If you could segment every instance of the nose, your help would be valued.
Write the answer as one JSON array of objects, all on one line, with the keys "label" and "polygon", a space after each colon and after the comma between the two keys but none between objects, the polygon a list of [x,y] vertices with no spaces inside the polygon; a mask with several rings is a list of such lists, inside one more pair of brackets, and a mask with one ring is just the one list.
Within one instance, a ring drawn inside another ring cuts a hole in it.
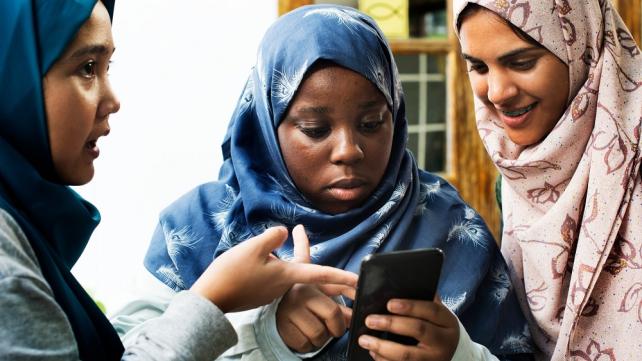
[{"label": "nose", "polygon": [[118,112],[120,108],[120,101],[113,89],[111,84],[108,79],[105,79],[103,91],[104,91],[103,96],[99,105],[98,110],[98,118],[102,119],[106,117],[111,114]]},{"label": "nose", "polygon": [[331,156],[331,162],[335,164],[351,165],[358,162],[364,158],[364,153],[362,147],[359,143],[359,138],[355,130],[349,129],[341,129],[336,132],[336,135]]},{"label": "nose", "polygon": [[490,102],[496,105],[501,105],[505,104],[513,98],[518,95],[519,91],[510,74],[501,70],[494,71],[490,70],[487,77],[488,88],[487,93],[487,97]]}]

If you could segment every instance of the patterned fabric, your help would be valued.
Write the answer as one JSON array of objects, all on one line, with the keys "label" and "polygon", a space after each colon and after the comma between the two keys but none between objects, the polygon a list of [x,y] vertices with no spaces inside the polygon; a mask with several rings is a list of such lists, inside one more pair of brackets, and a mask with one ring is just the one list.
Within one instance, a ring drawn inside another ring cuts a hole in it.
[{"label": "patterned fabric", "polygon": [[[82,360],[97,360],[120,359],[123,349],[117,335],[106,318],[69,271],[81,254],[100,219],[97,209],[68,187],[56,182],[49,146],[42,91],[42,78],[90,15],[97,0],[55,1],[33,1],[0,1],[0,113],[0,207],[8,212],[19,224],[37,255],[42,272],[53,291],[56,301],[64,311],[72,327]],[[103,1],[111,15],[113,10],[113,1]]]},{"label": "patterned fabric", "polygon": [[[504,218],[502,251],[507,259],[522,307],[527,312],[536,343],[543,352],[542,357],[558,360],[569,358],[580,360],[638,360],[642,347],[638,335],[642,335],[642,191],[640,172],[640,123],[642,119],[642,55],[619,16],[607,0],[576,1],[558,0],[554,1],[499,0],[479,3],[523,30],[568,65],[570,86],[568,108],[553,130],[538,144],[523,148],[512,143],[490,112],[477,100],[477,125],[488,152],[503,176],[502,195]],[[469,1],[458,0],[454,7],[456,16]]]},{"label": "patterned fabric", "polygon": [[[373,20],[351,8],[326,6],[302,7],[280,18],[267,32],[258,50],[258,58],[232,117],[222,148],[224,159],[218,181],[201,185],[178,200],[162,213],[145,261],[146,268],[164,283],[177,290],[188,288],[216,256],[238,243],[262,232],[269,226],[305,224],[310,237],[312,262],[358,272],[361,260],[370,253],[429,247],[442,247],[446,256],[439,292],[445,303],[457,313],[473,339],[500,354],[529,352],[529,340],[526,325],[512,290],[505,265],[493,239],[480,217],[462,201],[453,187],[437,176],[418,170],[413,157],[406,149],[407,129],[403,96],[396,67],[388,44]],[[394,118],[394,137],[390,162],[379,186],[362,206],[337,215],[322,213],[303,197],[289,176],[278,146],[277,129],[296,91],[309,68],[319,59],[328,60],[359,73],[372,82],[386,97]],[[347,337],[343,337],[320,357],[327,359],[341,359],[345,354]],[[289,239],[276,253],[281,258],[290,259],[294,250]]]}]

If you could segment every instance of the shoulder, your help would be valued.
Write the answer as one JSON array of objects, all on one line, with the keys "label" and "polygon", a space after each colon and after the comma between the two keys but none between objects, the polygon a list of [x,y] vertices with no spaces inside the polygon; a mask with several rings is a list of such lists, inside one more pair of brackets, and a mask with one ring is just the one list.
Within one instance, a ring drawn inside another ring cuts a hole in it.
[{"label": "shoulder", "polygon": [[14,218],[5,210],[0,208],[0,278],[19,276],[42,278],[39,264],[35,254],[26,236]]},{"label": "shoulder", "polygon": [[419,201],[426,203],[426,206],[440,208],[443,210],[454,210],[467,208],[468,206],[461,197],[456,188],[445,179],[435,174],[420,170],[419,171]]}]

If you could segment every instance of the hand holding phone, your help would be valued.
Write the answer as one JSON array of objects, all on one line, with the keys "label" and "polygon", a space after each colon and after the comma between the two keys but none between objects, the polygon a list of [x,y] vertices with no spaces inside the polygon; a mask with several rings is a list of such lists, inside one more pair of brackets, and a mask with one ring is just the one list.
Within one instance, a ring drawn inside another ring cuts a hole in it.
[{"label": "hand holding phone", "polygon": [[[348,355],[348,359],[354,361],[371,360],[370,351],[384,358],[392,360],[401,360],[409,354],[424,359],[431,354],[452,356],[457,343],[459,330],[457,318],[441,302],[432,302],[435,296],[444,254],[438,249],[422,249],[373,255],[365,259],[362,263],[352,321]],[[370,339],[370,344],[365,350],[358,342]],[[395,309],[395,305],[402,306]]]}]

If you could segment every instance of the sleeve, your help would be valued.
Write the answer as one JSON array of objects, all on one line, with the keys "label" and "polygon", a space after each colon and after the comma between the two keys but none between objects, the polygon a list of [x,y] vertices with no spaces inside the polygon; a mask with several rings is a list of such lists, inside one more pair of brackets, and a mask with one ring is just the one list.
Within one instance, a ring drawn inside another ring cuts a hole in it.
[{"label": "sleeve", "polygon": [[110,321],[118,333],[126,349],[123,360],[213,360],[236,343],[237,337],[232,325],[218,308],[208,300],[189,291],[176,292],[150,275],[141,286],[145,289],[145,296],[129,303],[112,315]]},{"label": "sleeve", "polygon": [[79,356],[74,335],[66,315],[54,299],[53,292],[41,273],[37,259],[24,234],[12,218],[5,212],[0,209],[0,359],[6,360],[27,359],[50,360],[78,360]]},{"label": "sleeve", "polygon": [[[252,310],[231,314],[227,314],[234,326],[239,336],[239,343],[223,355],[222,360],[230,361],[234,360],[253,361],[298,361],[312,358],[319,354],[333,339],[329,339],[324,346],[314,351],[307,353],[297,353],[292,351],[283,341],[278,331],[276,324],[276,314],[281,298],[278,298],[270,304]],[[341,297],[332,297],[336,302],[345,305],[345,303]]]},{"label": "sleeve", "polygon": [[233,324],[239,336],[239,341],[237,345],[224,354],[221,360],[230,361],[236,360],[251,361],[300,361],[301,357],[298,356],[287,347],[279,335],[276,325],[276,313],[280,298],[268,305],[247,311],[230,314],[228,316]]},{"label": "sleeve", "polygon": [[232,326],[221,311],[207,299],[188,291],[181,291],[173,299],[163,314],[159,317],[146,321],[131,331],[135,331],[135,335],[129,337],[123,357],[127,361],[140,360],[213,360],[237,342],[237,336]]},{"label": "sleeve", "polygon": [[[71,326],[65,314],[54,299],[52,291],[41,272],[35,255],[23,233],[12,218],[0,209],[0,360],[78,360],[79,356],[75,339]],[[137,301],[129,309],[137,312],[138,318],[121,318],[121,331],[130,330],[129,343],[122,360],[196,360],[211,361],[237,342],[236,335],[232,326],[221,311],[207,299],[188,291],[179,292],[168,302],[153,303],[153,307],[147,307],[145,302]]]},{"label": "sleeve", "polygon": [[488,349],[482,345],[476,343],[471,340],[463,325],[459,321],[459,329],[460,331],[458,344],[455,353],[450,361],[500,361],[496,356],[492,355]]}]

